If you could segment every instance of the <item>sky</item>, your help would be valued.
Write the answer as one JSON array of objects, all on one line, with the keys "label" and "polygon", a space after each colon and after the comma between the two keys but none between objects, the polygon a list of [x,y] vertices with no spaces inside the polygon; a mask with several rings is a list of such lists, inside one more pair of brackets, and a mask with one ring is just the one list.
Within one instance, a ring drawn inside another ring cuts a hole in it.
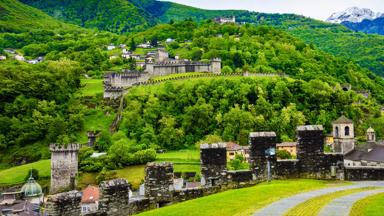
[{"label": "sky", "polygon": [[355,6],[363,8],[368,8],[376,12],[384,13],[384,0],[166,0],[192,6],[207,9],[244,9],[252,11],[271,13],[293,13],[322,20],[327,19],[332,13],[345,10],[346,9]]}]

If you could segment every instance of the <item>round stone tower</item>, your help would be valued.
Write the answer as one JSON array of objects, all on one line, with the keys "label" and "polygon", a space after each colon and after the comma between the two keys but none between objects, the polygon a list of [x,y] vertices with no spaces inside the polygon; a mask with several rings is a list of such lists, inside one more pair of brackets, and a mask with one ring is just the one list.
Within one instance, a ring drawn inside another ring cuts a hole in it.
[{"label": "round stone tower", "polygon": [[50,193],[53,194],[58,192],[62,190],[74,189],[76,182],[76,178],[78,171],[78,153],[80,148],[80,144],[70,144],[66,145],[56,144],[50,144],[51,158],[51,176]]}]

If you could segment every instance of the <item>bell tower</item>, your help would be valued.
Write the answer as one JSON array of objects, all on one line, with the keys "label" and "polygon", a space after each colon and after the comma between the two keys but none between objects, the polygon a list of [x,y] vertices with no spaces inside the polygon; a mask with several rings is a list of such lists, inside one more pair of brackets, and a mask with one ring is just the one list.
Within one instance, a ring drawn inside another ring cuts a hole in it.
[{"label": "bell tower", "polygon": [[342,153],[345,154],[353,150],[355,146],[354,133],[354,126],[353,121],[349,119],[344,116],[342,116],[332,123],[333,131],[334,143],[333,148],[334,152]]}]

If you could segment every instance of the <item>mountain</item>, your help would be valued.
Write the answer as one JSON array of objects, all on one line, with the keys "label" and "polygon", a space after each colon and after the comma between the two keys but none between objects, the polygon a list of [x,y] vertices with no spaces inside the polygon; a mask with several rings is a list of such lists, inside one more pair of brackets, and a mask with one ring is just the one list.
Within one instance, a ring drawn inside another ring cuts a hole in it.
[{"label": "mountain", "polygon": [[359,23],[347,22],[342,22],[342,24],[352,30],[366,33],[371,34],[377,34],[384,35],[384,17],[382,17],[372,20],[363,20],[363,21]]},{"label": "mountain", "polygon": [[100,30],[104,30],[116,33],[121,33],[133,31],[142,31],[157,23],[155,18],[144,10],[138,7],[126,0],[68,0],[64,1],[58,0],[21,0],[21,2],[40,9],[52,16],[52,17],[84,27],[89,28],[96,28]]},{"label": "mountain", "polygon": [[351,7],[344,11],[333,13],[326,21],[328,22],[335,23],[350,22],[355,23],[359,23],[363,21],[364,20],[373,20],[377,18],[382,17],[384,16],[384,14],[380,13],[376,13],[369,9],[365,8]]},{"label": "mountain", "polygon": [[0,32],[16,32],[14,33],[29,31],[33,30],[56,29],[76,29],[76,26],[67,24],[63,22],[57,20],[51,17],[39,10],[30,6],[23,4],[16,0],[0,0]]}]

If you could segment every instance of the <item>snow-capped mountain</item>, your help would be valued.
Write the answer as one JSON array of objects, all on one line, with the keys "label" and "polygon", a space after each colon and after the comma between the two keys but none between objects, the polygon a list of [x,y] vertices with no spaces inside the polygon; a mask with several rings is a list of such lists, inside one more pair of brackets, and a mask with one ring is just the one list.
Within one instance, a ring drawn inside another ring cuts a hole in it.
[{"label": "snow-capped mountain", "polygon": [[380,17],[384,17],[384,13],[376,13],[369,9],[365,8],[351,7],[346,10],[341,12],[337,12],[331,15],[326,21],[328,22],[335,23],[350,22],[355,23],[359,23],[363,21],[364,20],[373,20]]}]

